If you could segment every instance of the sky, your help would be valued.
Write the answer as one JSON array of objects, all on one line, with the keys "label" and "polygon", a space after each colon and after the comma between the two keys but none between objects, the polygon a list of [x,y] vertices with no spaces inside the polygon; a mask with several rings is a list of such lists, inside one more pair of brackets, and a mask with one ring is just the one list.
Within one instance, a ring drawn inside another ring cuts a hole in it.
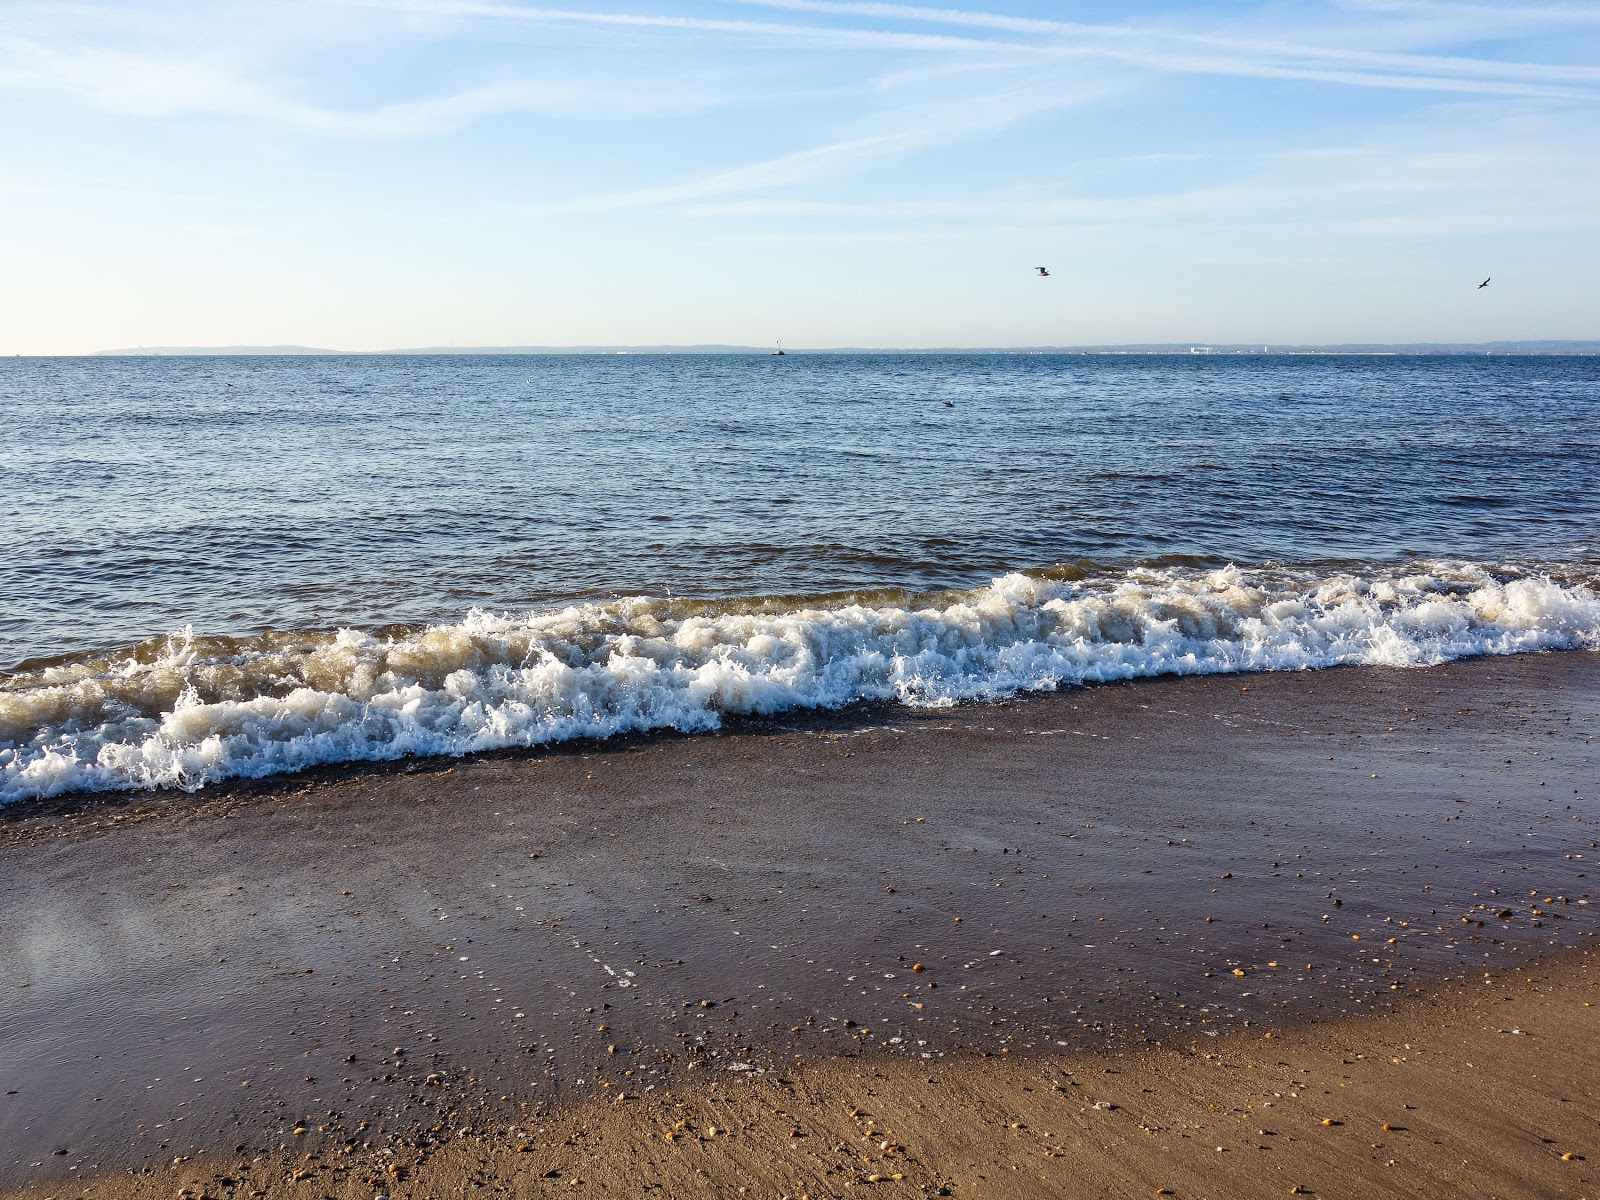
[{"label": "sky", "polygon": [[133,346],[291,344],[358,350],[429,346],[727,343],[792,346],[1007,346],[1150,342],[1325,343],[1600,338],[1600,2],[1573,0],[1509,4],[1413,0],[1179,3],[995,0],[964,8],[835,0],[146,0],[0,2],[0,354],[69,354]]}]

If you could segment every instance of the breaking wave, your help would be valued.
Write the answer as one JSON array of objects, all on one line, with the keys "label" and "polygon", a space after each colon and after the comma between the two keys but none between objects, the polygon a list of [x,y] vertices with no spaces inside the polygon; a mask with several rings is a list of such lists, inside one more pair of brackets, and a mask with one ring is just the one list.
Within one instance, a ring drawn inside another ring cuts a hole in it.
[{"label": "breaking wave", "polygon": [[269,633],[246,639],[206,638],[187,630],[131,650],[24,669],[0,680],[0,803],[77,791],[199,787],[225,778],[269,776],[327,763],[466,753],[655,729],[707,730],[726,717],[885,699],[934,707],[1089,682],[1162,675],[1309,669],[1346,664],[1419,666],[1470,656],[1556,649],[1600,649],[1600,578],[1594,570],[1431,563],[1333,573],[1306,568],[1208,569],[1187,565],[1009,574],[973,590],[920,595],[898,592],[801,602],[766,599],[714,602],[641,597],[517,615],[472,611],[459,622],[401,630]]}]

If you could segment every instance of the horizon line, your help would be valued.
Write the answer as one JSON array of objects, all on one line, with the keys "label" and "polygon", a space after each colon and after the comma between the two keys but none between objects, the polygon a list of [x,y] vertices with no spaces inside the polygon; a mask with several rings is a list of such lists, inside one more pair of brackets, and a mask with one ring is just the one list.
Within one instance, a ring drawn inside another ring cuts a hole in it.
[{"label": "horizon line", "polygon": [[[1465,342],[1432,341],[1303,343],[1259,341],[1208,342],[1197,341],[914,347],[890,346],[781,347],[782,355],[911,354],[1120,354],[1235,355],[1343,353],[1432,354],[1508,353],[1535,354],[1600,354],[1600,339],[1505,339]],[[430,346],[371,350],[346,350],[298,345],[146,346],[117,348],[70,354],[14,354],[10,357],[37,358],[140,357],[349,357],[422,356],[698,354],[780,356],[771,346],[730,343],[615,343],[611,344]]]}]

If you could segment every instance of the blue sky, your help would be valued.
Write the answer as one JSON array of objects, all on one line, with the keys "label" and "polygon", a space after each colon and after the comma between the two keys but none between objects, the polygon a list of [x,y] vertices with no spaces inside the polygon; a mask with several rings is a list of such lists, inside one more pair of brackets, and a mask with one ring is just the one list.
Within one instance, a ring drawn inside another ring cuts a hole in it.
[{"label": "blue sky", "polygon": [[351,349],[436,345],[728,342],[801,346],[1013,345],[1148,341],[1328,342],[1600,337],[1600,3],[1576,0],[1513,5],[1402,0],[1203,5],[997,1],[961,8],[832,0],[574,0],[549,6],[505,0],[119,0],[115,3],[0,3],[0,353],[75,353],[116,346],[297,343]]}]

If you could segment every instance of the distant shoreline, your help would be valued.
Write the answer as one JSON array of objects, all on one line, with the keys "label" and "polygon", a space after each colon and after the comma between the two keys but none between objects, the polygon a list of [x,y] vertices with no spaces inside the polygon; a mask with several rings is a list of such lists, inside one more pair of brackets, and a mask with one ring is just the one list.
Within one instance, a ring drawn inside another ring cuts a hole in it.
[{"label": "distant shoreline", "polygon": [[[1600,340],[1532,340],[1473,343],[1319,344],[1302,345],[1170,343],[1000,347],[841,347],[786,350],[787,355],[1103,355],[1252,356],[1341,356],[1364,355],[1411,356],[1586,356],[1600,354]],[[300,346],[144,347],[104,350],[82,355],[23,355],[19,357],[295,357],[304,356],[383,357],[387,356],[704,355],[772,355],[768,347],[725,344],[679,345],[536,346],[426,347],[369,351],[352,351]]]}]

